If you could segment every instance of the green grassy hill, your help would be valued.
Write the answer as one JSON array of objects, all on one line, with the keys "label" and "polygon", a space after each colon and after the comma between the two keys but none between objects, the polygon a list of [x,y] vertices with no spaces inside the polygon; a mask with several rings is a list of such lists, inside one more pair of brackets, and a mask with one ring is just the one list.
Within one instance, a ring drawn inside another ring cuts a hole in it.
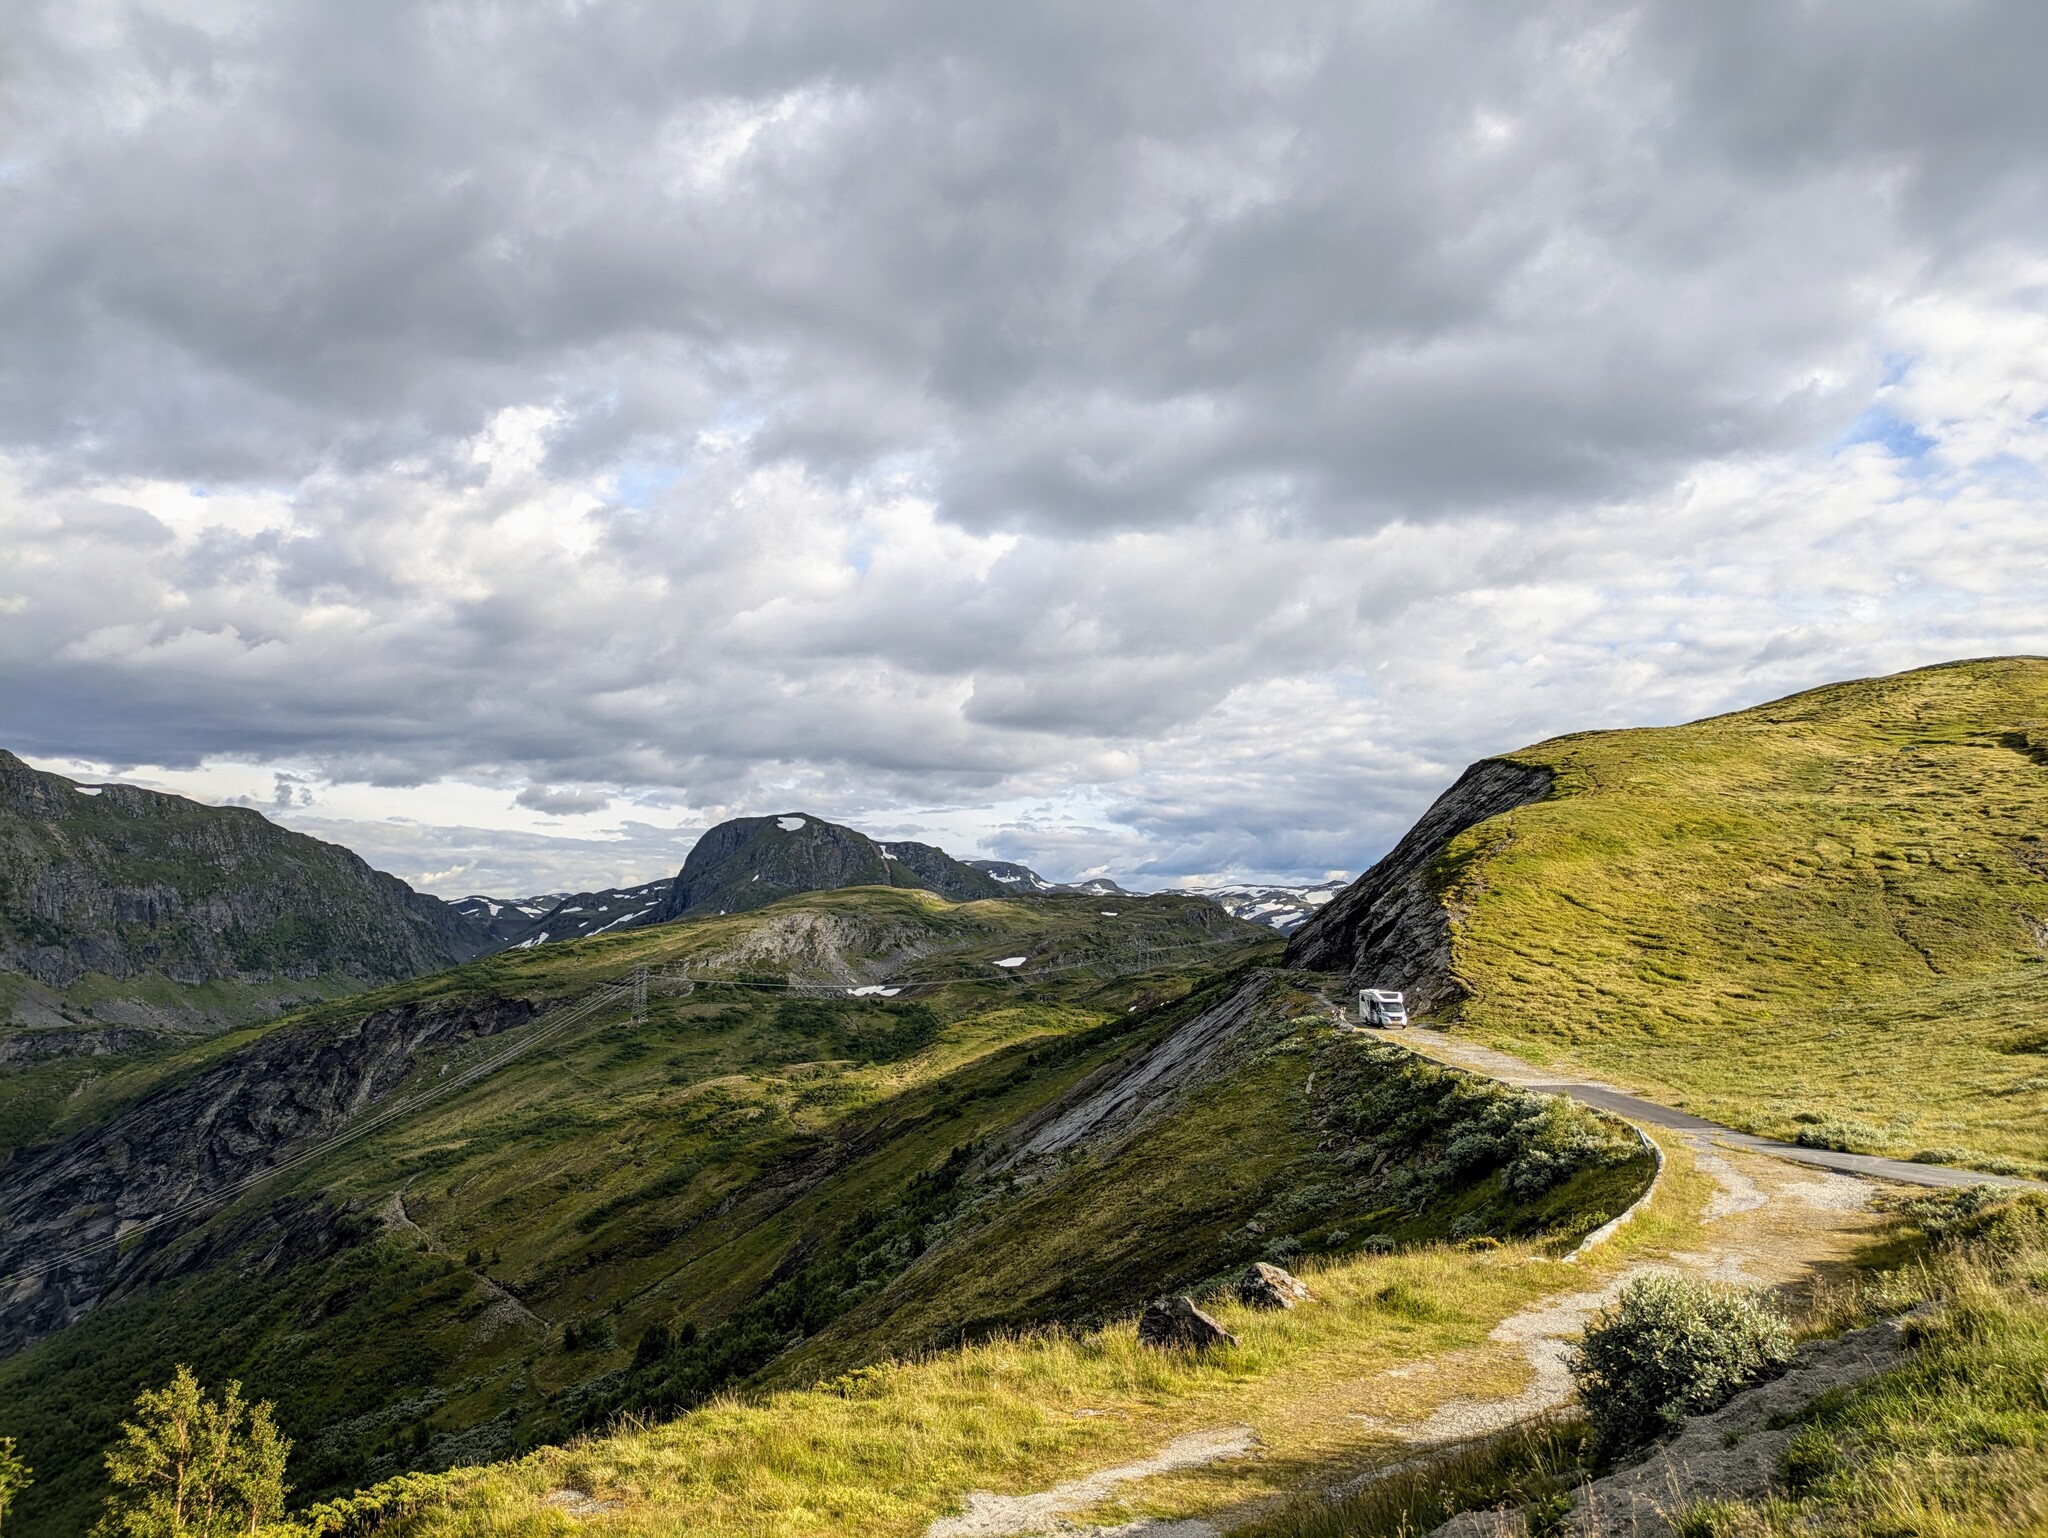
[{"label": "green grassy hill", "polygon": [[[1112,916],[1078,895],[952,905],[923,891],[855,889],[791,900],[767,909],[510,954],[286,1020],[249,1048],[313,1062],[404,1012],[526,1012],[488,1035],[442,1034],[416,1052],[371,1108],[417,1101],[412,1114],[322,1152],[171,1236],[129,1234],[117,1294],[0,1365],[0,1434],[18,1435],[39,1476],[8,1531],[30,1538],[78,1530],[98,1495],[98,1455],[135,1390],[179,1361],[277,1400],[302,1497],[346,1489],[404,1470],[483,1462],[633,1413],[671,1414],[735,1386],[806,1383],[877,1360],[1048,1321],[1083,1327],[1262,1255],[1344,1255],[1367,1243],[1461,1233],[1568,1239],[1626,1202],[1645,1177],[1630,1137],[1334,1037],[1321,1002],[1271,971],[1278,939],[1197,898],[1124,899]],[[69,1145],[75,1195],[49,1204],[69,1220],[109,1143],[134,1188],[143,1117],[233,1067],[233,1054],[195,1067]],[[1113,1100],[1132,1067],[1158,1061],[1172,1086],[1073,1132],[1054,1112]],[[435,1087],[531,1037],[535,1044],[486,1078],[434,1100]],[[557,1029],[546,1007],[626,983],[595,1013]],[[649,971],[645,1016],[633,1018],[630,978]],[[1577,1153],[1533,1171],[1561,1136]],[[885,978],[900,995],[850,995]]]},{"label": "green grassy hill", "polygon": [[[96,1482],[96,1454],[133,1390],[183,1358],[277,1396],[299,1430],[301,1487],[347,1486],[391,1469],[474,1457],[562,1433],[616,1400],[612,1383],[650,1323],[706,1333],[802,1268],[803,1257],[971,1144],[1028,1112],[1162,1022],[1201,974],[1272,949],[1272,936],[1193,898],[1127,902],[1114,920],[1080,897],[954,905],[917,891],[847,890],[786,902],[773,909],[510,953],[241,1032],[75,1113],[67,1145],[20,1151],[0,1173],[3,1273],[113,1229],[91,1197],[145,1188],[143,1164],[212,1169],[248,1121],[224,1099],[189,1100],[251,1053],[270,1052],[261,1081],[346,1051],[369,1020],[421,1013],[460,1021],[517,1004],[531,1023],[485,1034],[445,1033],[380,1083],[371,1110],[417,1098],[546,1026],[546,1010],[651,969],[645,1020],[632,1023],[630,991],[471,1086],[322,1154],[172,1234],[127,1232],[107,1302],[0,1365],[0,1422],[42,1449],[19,1531],[72,1531]],[[747,1374],[781,1346],[757,1330],[699,1373],[711,1385]],[[48,1238],[20,1233],[39,1169],[54,1183],[41,1206],[55,1212]],[[907,995],[848,997],[867,978],[914,984]],[[185,1146],[186,1124],[226,1129]],[[889,1263],[863,1251],[857,1261],[884,1277]]]},{"label": "green grassy hill", "polygon": [[1461,833],[1430,873],[1451,918],[1453,969],[1466,997],[1447,1012],[1457,1029],[1529,1057],[1607,1075],[1703,1115],[1779,1136],[1839,1141],[1857,1149],[2022,1173],[2048,1172],[2048,659],[2016,658],[1963,663],[1832,686],[1688,726],[1567,736],[1507,756],[1555,774],[1549,796]]}]

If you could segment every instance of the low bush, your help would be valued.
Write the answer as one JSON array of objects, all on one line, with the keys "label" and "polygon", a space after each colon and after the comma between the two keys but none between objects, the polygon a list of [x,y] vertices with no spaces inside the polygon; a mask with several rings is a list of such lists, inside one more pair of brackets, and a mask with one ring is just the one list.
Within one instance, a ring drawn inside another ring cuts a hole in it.
[{"label": "low bush", "polygon": [[1794,1139],[1798,1146],[1840,1152],[1854,1152],[1868,1149],[1880,1141],[1878,1133],[1866,1124],[1843,1118],[1829,1118],[1800,1127]]},{"label": "low bush", "polygon": [[1646,1447],[1676,1431],[1687,1416],[1713,1409],[1743,1388],[1781,1373],[1793,1356],[1792,1336],[1785,1322],[1754,1293],[1679,1277],[1647,1276],[1629,1283],[1614,1306],[1595,1319],[1569,1362],[1601,1456],[1614,1460]]}]

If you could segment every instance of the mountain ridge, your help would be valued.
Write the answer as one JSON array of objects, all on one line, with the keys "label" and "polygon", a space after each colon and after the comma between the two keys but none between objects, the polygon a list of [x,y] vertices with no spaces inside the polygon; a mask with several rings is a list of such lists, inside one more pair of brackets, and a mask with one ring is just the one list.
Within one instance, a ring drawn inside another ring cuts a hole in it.
[{"label": "mountain ridge", "polygon": [[1009,896],[1005,887],[927,844],[905,841],[885,844],[851,828],[809,814],[791,813],[729,820],[708,830],[693,846],[667,897],[647,922],[660,923],[697,914],[747,912],[798,894],[862,886],[905,887],[931,891],[954,902]]},{"label": "mountain ridge", "polygon": [[344,848],[278,826],[251,809],[207,806],[179,796],[120,784],[86,785],[37,769],[0,749],[0,1001],[14,1025],[104,1025],[214,1029],[261,1017],[314,992],[348,991],[423,974],[479,955],[491,943],[482,929],[440,899],[421,894]]}]

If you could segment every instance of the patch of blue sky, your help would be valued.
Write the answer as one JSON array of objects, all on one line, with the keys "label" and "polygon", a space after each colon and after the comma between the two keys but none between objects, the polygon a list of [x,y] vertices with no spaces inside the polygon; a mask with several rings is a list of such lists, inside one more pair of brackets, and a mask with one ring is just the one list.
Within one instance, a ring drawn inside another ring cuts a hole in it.
[{"label": "patch of blue sky", "polygon": [[1918,465],[1937,445],[1935,440],[1920,431],[1916,426],[1880,405],[1872,404],[1831,445],[1832,452],[1871,442],[1882,447],[1893,457]]},{"label": "patch of blue sky", "polygon": [[683,472],[680,466],[637,462],[622,465],[615,473],[616,499],[622,505],[645,510],[654,499],[680,479]]}]

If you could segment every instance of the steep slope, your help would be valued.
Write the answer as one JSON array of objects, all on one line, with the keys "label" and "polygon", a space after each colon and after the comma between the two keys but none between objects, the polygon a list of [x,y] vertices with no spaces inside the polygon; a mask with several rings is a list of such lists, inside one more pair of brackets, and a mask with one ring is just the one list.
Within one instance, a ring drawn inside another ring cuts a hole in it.
[{"label": "steep slope", "polygon": [[1175,1006],[1210,968],[1274,950],[1270,935],[1189,898],[1138,899],[1112,922],[1078,896],[952,904],[918,889],[818,893],[761,911],[501,953],[456,971],[302,1012],[66,1139],[0,1166],[0,1341],[0,1432],[34,1438],[39,1492],[24,1510],[23,1534],[76,1531],[97,1477],[96,1455],[134,1391],[180,1359],[278,1398],[302,1447],[293,1480],[310,1493],[400,1469],[491,1456],[636,1403],[631,1349],[654,1322],[689,1340],[669,1374],[705,1391],[754,1374],[800,1333],[813,1334],[916,1258],[915,1233],[964,1196],[968,1164],[948,1158],[1036,1114],[1105,1063],[1175,1025]]},{"label": "steep slope", "polygon": [[1406,991],[1412,1009],[1420,1015],[1458,1000],[1466,988],[1452,966],[1452,916],[1444,897],[1445,863],[1461,837],[1476,827],[1543,798],[1554,783],[1552,771],[1540,764],[1489,758],[1469,767],[1386,856],[1326,905],[1293,936],[1286,954],[1289,966],[1345,973],[1352,988],[1392,988]]},{"label": "steep slope", "polygon": [[[155,980],[185,988],[220,982],[301,983],[327,975],[361,984],[402,979],[474,956],[487,944],[475,925],[444,903],[370,868],[350,851],[278,827],[250,809],[206,806],[179,797],[122,785],[82,786],[0,751],[0,971],[30,980],[50,999],[94,976],[117,984]],[[212,1018],[202,1005],[183,1011],[114,989],[93,1003],[100,1018],[152,1024],[167,1010],[198,1021]],[[16,990],[17,1013],[29,994]]]},{"label": "steep slope", "polygon": [[745,913],[796,894],[865,886],[894,886],[932,891],[955,902],[1008,896],[1007,887],[928,845],[909,842],[882,844],[856,831],[806,814],[793,813],[731,820],[708,830],[692,849],[666,900],[647,922],[663,922],[691,915]]},{"label": "steep slope", "polygon": [[445,904],[369,867],[348,850],[279,828],[252,810],[216,807],[123,785],[83,786],[0,752],[0,1064],[0,1150],[53,1129],[82,1096],[99,1094],[109,1073],[186,1052],[189,1032],[211,1032],[269,1018],[283,1009],[434,971],[490,949],[489,931]]},{"label": "steep slope", "polygon": [[1474,766],[1391,853],[1292,939],[1289,964],[1345,973],[1353,984],[1401,987],[1461,1030],[1518,1053],[1607,1076],[1713,1118],[1781,1136],[2023,1174],[2048,1166],[2048,660],[2016,657],[1958,664],[1827,687],[1682,727],[1568,736]]}]

